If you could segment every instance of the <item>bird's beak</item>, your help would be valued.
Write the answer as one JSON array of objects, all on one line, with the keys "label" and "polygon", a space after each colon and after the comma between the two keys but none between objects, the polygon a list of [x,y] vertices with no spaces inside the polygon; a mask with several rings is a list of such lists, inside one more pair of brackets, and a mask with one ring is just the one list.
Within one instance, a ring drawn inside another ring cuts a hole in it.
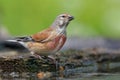
[{"label": "bird's beak", "polygon": [[71,16],[69,17],[69,21],[73,20],[74,18],[75,17]]}]

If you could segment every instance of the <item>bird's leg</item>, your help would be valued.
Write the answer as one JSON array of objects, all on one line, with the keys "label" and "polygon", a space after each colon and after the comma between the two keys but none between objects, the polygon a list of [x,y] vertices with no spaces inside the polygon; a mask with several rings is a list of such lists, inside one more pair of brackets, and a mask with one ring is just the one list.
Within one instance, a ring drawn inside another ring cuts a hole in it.
[{"label": "bird's leg", "polygon": [[54,63],[56,63],[56,58],[54,56],[50,55],[48,55],[48,58]]},{"label": "bird's leg", "polygon": [[56,68],[57,71],[59,67],[59,64],[55,57],[56,56],[50,55],[48,57],[51,61],[52,59],[53,64],[55,64]]},{"label": "bird's leg", "polygon": [[46,61],[45,59],[44,59],[39,55],[33,52],[31,52],[32,56],[41,60]]}]

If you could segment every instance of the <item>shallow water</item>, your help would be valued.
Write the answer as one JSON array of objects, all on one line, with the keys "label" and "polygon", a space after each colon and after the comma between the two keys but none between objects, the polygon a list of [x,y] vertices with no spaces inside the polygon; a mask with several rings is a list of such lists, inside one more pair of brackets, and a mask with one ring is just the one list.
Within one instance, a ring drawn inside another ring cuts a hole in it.
[{"label": "shallow water", "polygon": [[114,73],[116,74],[112,73],[102,73],[102,75],[95,75],[98,73],[91,73],[87,74],[87,73],[83,75],[79,75],[69,78],[59,79],[62,80],[120,80],[120,73],[116,73],[118,74]]}]

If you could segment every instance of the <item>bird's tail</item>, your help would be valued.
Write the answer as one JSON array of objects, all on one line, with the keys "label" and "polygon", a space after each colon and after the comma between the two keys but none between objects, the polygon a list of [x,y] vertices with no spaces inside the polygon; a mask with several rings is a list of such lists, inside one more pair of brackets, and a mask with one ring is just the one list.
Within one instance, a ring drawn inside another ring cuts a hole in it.
[{"label": "bird's tail", "polygon": [[0,51],[7,51],[11,50],[21,52],[28,52],[30,51],[21,44],[17,42],[7,41],[0,41]]}]

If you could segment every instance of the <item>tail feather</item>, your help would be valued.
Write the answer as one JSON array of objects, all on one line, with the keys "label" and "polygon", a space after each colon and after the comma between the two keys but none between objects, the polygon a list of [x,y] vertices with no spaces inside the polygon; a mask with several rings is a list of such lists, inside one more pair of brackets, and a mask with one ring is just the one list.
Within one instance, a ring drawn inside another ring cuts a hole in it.
[{"label": "tail feather", "polygon": [[21,44],[21,43],[10,41],[1,41],[0,44],[0,51],[10,50],[14,50],[20,52],[26,52],[30,51]]}]

